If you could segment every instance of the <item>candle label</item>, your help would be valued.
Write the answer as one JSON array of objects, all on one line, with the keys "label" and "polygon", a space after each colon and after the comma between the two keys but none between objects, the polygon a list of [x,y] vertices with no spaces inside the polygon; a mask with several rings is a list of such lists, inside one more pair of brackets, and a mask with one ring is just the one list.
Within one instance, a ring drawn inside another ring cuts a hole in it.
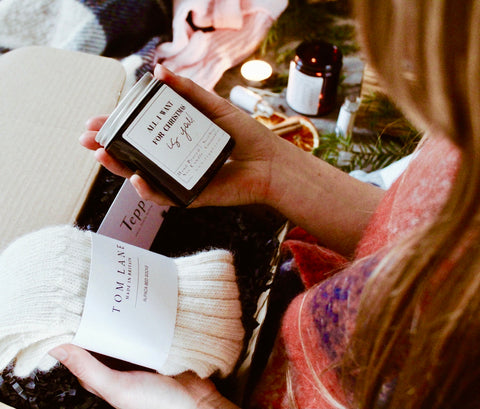
[{"label": "candle label", "polygon": [[91,233],[92,241],[92,252],[90,273],[84,307],[79,327],[72,343],[94,352],[157,370],[165,363],[173,338],[175,326],[177,305],[177,267],[172,259],[99,234]]},{"label": "candle label", "polygon": [[319,101],[322,91],[324,81],[323,77],[310,76],[301,72],[296,69],[296,64],[292,61],[290,64],[289,76],[286,97],[286,101],[291,108],[300,113],[307,115],[316,115],[318,112]]},{"label": "candle label", "polygon": [[162,86],[132,122],[123,134],[123,138],[188,190],[192,189],[216,159],[229,141],[230,136],[187,101],[166,85]]}]

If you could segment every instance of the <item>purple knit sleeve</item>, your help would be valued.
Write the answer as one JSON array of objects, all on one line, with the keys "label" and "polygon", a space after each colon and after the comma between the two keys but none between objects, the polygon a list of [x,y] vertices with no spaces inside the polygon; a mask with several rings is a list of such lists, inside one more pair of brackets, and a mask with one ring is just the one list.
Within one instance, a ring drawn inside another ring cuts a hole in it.
[{"label": "purple knit sleeve", "polygon": [[333,363],[343,356],[355,325],[361,293],[368,278],[380,260],[379,254],[357,261],[342,271],[325,280],[311,290],[313,294],[310,298],[310,308],[314,327],[317,333],[319,343],[327,354]]}]

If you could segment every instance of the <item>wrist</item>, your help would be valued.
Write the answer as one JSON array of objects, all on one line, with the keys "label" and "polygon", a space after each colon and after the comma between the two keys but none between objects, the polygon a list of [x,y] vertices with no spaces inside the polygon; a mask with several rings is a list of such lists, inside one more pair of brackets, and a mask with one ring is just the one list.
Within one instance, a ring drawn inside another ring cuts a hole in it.
[{"label": "wrist", "polygon": [[270,175],[269,191],[266,195],[266,203],[281,213],[297,226],[302,227],[321,241],[322,245],[349,257],[354,250],[372,214],[376,208],[384,192],[380,189],[355,179],[346,173],[336,168],[324,161],[294,146],[289,141],[284,141],[288,146],[279,146],[278,153],[272,156]]},{"label": "wrist", "polygon": [[268,172],[266,187],[264,197],[264,204],[269,205],[284,214],[288,214],[292,207],[298,206],[298,199],[305,200],[316,187],[315,183],[316,175],[310,173],[315,167],[315,163],[318,159],[312,155],[300,149],[284,139],[279,138],[276,150],[272,155],[272,158]]},{"label": "wrist", "polygon": [[197,407],[199,409],[239,409],[239,407],[230,401],[218,392],[205,398],[198,402]]},{"label": "wrist", "polygon": [[236,405],[223,396],[216,388],[213,382],[209,379],[200,379],[198,376],[191,372],[186,372],[174,377],[184,388],[186,393],[192,398],[197,409],[239,409]]}]

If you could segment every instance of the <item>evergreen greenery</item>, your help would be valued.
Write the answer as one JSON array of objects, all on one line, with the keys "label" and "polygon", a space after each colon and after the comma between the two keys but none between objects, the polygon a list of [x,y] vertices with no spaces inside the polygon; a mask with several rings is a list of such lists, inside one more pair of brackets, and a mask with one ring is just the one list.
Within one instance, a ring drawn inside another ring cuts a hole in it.
[{"label": "evergreen greenery", "polygon": [[373,171],[384,167],[413,152],[421,138],[422,134],[412,126],[386,95],[377,92],[363,96],[361,105],[356,117],[355,126],[365,130],[365,132],[343,136],[330,133],[320,135],[319,147],[314,150],[314,154],[333,165],[347,172],[359,169],[367,171]]},{"label": "evergreen greenery", "polygon": [[411,153],[415,148],[420,137],[419,133],[410,135],[410,137],[401,140],[389,137],[381,137],[377,135],[371,134],[362,135],[361,138],[355,138],[351,135],[337,135],[333,133],[320,134],[320,140],[319,147],[314,150],[313,154],[336,167],[348,172],[359,169],[366,171],[373,171],[385,167]]},{"label": "evergreen greenery", "polygon": [[359,48],[355,40],[355,28],[352,20],[349,15],[349,9],[347,0],[339,0],[332,2],[325,2],[310,4],[303,0],[290,0],[288,6],[279,18],[275,21],[260,45],[257,53],[257,57],[272,61],[276,68],[274,76],[268,80],[267,87],[275,92],[281,90],[287,86],[288,76],[288,65],[295,55],[295,49],[301,41],[318,39],[336,44],[345,56],[357,52]]},{"label": "evergreen greenery", "polygon": [[[334,133],[320,134],[320,146],[313,152],[317,156],[347,172],[357,169],[372,171],[388,165],[412,152],[422,136],[403,116],[388,97],[380,93],[362,95],[362,102],[356,118],[355,126],[366,131],[361,134],[338,136]],[[287,85],[288,77],[288,62],[294,57],[296,45],[302,40],[319,39],[336,44],[345,56],[359,53],[360,49],[355,39],[355,28],[351,15],[350,1],[346,0],[326,1],[314,3],[303,0],[290,0],[288,7],[272,26],[258,51],[260,57],[275,61],[277,74],[268,81],[267,88],[274,92],[283,90]]]},{"label": "evergreen greenery", "polygon": [[295,49],[281,51],[282,46],[298,39],[307,40],[320,39],[338,45],[344,55],[348,55],[360,50],[355,40],[355,28],[349,14],[350,9],[346,0],[338,0],[334,2],[325,2],[310,4],[303,0],[290,0],[287,8],[271,27],[259,49],[260,55],[265,56],[268,50],[273,50],[276,56],[276,62],[281,63],[288,61],[294,56]]}]

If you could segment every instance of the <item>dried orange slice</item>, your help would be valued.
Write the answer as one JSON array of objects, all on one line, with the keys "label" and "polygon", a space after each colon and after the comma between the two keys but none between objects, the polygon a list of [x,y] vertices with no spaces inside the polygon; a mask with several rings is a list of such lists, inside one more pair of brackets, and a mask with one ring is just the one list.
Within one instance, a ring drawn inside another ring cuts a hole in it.
[{"label": "dried orange slice", "polygon": [[288,117],[278,113],[274,113],[269,117],[258,115],[254,116],[256,120],[262,123],[280,136],[304,150],[310,152],[319,145],[319,136],[316,128],[312,122],[309,119],[302,116],[294,116]]}]

